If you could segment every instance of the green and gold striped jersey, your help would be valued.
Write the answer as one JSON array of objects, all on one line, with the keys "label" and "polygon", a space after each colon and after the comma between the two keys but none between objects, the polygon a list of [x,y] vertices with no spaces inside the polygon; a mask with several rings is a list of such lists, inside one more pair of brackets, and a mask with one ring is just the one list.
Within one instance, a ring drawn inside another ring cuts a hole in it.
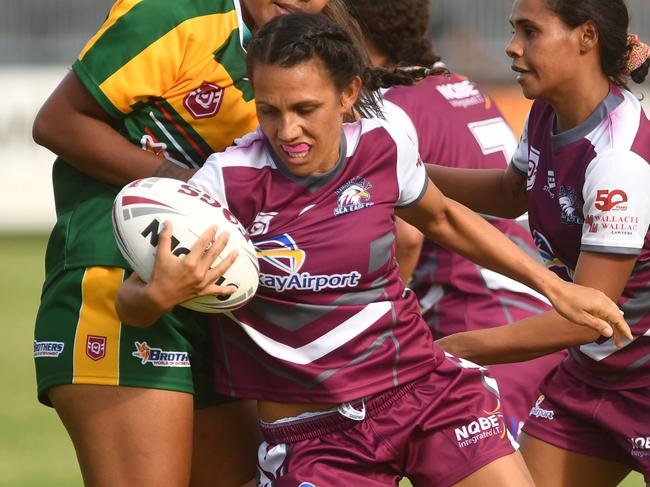
[{"label": "green and gold striped jersey", "polygon": [[[245,65],[245,43],[250,34],[243,21],[239,0],[117,0],[97,33],[88,42],[71,68],[97,102],[115,119],[123,136],[146,151],[151,151],[185,167],[199,167],[211,152],[224,150],[236,138],[254,129],[257,123],[252,92]],[[57,223],[50,238],[46,259],[48,279],[66,268],[94,265],[127,267],[115,244],[111,224],[111,207],[114,196],[121,189],[89,178],[59,158],[52,171],[57,213]]]}]

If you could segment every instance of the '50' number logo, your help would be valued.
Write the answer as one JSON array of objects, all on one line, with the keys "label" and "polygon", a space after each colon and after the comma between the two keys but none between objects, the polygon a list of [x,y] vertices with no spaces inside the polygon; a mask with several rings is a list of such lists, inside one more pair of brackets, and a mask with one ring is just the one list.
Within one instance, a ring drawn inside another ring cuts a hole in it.
[{"label": "'50' number logo", "polygon": [[611,191],[607,190],[597,190],[595,208],[602,211],[610,211],[616,206],[623,203],[629,201],[625,192],[621,190],[615,190]]}]

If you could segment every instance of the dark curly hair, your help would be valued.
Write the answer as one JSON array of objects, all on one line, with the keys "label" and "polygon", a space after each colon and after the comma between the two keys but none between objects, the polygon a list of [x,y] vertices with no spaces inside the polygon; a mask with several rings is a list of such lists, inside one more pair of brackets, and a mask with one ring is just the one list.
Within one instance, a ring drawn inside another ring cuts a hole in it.
[{"label": "dark curly hair", "polygon": [[389,59],[392,64],[399,65],[415,64],[425,66],[431,66],[441,60],[426,35],[430,19],[430,0],[348,0],[348,8],[361,26],[366,36],[373,46]]}]

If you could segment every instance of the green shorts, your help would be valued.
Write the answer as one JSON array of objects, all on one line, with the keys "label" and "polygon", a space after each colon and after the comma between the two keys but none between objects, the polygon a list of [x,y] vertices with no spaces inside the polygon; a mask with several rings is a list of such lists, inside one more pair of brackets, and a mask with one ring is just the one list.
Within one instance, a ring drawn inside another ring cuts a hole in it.
[{"label": "green shorts", "polygon": [[85,384],[142,387],[192,393],[196,409],[232,401],[232,398],[218,395],[213,390],[213,356],[212,343],[206,315],[178,307],[149,328],[139,328],[122,324],[116,314],[114,303],[116,294],[125,276],[125,270],[117,267],[89,267],[64,271],[47,285],[43,292],[35,326],[34,353],[39,401],[49,406],[48,389],[53,386],[65,384]]}]

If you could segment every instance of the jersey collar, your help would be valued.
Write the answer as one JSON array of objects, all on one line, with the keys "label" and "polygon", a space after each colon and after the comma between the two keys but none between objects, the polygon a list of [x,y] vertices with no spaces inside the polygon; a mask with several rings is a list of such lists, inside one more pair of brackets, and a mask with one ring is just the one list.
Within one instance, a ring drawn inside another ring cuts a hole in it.
[{"label": "jersey collar", "polygon": [[248,26],[245,23],[243,17],[242,8],[239,0],[233,0],[233,1],[237,16],[239,28],[239,33],[240,43],[243,50],[246,51],[246,46],[252,37],[252,33]]},{"label": "jersey collar", "polygon": [[557,122],[556,115],[553,115],[553,122],[551,128],[551,142],[553,150],[563,146],[571,144],[584,138],[590,133],[615,109],[624,101],[624,97],[622,93],[615,93],[613,84],[608,94],[587,119],[577,126],[571,129],[556,135],[553,133]]}]

